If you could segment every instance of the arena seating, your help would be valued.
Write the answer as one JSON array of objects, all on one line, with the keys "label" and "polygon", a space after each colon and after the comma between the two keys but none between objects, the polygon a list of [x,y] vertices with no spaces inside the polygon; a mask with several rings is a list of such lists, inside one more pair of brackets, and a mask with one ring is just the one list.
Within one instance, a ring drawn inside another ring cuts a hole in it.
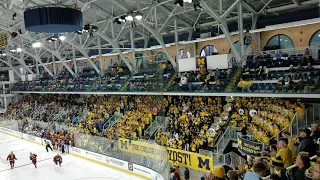
[{"label": "arena seating", "polygon": [[[201,149],[214,149],[215,141],[219,134],[219,132],[223,131],[224,126],[228,122],[225,120],[220,122],[214,122],[222,118],[219,116],[222,112],[222,99],[219,97],[215,98],[209,97],[173,97],[169,96],[165,101],[165,110],[169,120],[168,128],[161,130],[159,130],[156,135],[156,142],[164,146],[197,152]],[[209,128],[215,123],[219,126],[216,133],[212,134],[209,134]]]},{"label": "arena seating", "polygon": [[[228,125],[238,129],[245,134],[250,133],[266,145],[274,145],[281,134],[280,132],[286,131],[295,113],[304,109],[304,103],[287,100],[272,98],[259,98],[229,97],[225,99],[220,97],[197,97],[169,96],[164,99],[160,96],[92,96],[86,97],[71,95],[38,95],[34,94],[25,96],[18,102],[12,105],[6,115],[10,118],[21,120],[21,125],[25,132],[39,136],[50,136],[49,138],[54,140],[62,134],[72,140],[73,134],[67,134],[67,132],[53,132],[53,134],[34,123],[22,117],[30,117],[30,119],[37,121],[50,121],[53,114],[61,115],[60,119],[54,121],[66,125],[72,129],[75,128],[86,134],[105,137],[110,141],[118,137],[132,139],[143,138],[144,132],[156,117],[157,113],[153,114],[154,108],[159,110],[163,109],[164,114],[168,116],[168,126],[158,131],[155,135],[155,140],[158,144],[178,149],[186,150],[197,152],[201,149],[213,151],[216,141]],[[276,153],[282,149],[276,149],[276,152],[272,151],[263,154],[263,157],[249,160],[247,164],[237,167],[242,171],[237,171],[238,175],[243,175],[257,162],[261,159],[277,157],[281,155]],[[115,121],[108,129],[104,129],[103,125],[115,112],[118,112],[123,114],[119,121]],[[216,128],[219,127],[215,133],[209,132],[210,128]],[[288,141],[291,143],[298,143],[294,141]],[[226,166],[224,171],[229,171]],[[64,140],[60,138],[56,142]]]}]

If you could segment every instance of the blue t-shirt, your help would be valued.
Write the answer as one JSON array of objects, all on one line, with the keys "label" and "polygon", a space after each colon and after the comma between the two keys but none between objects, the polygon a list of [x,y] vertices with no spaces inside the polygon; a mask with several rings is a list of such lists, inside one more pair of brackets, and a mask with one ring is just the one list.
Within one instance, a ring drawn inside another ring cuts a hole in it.
[{"label": "blue t-shirt", "polygon": [[245,174],[244,179],[245,180],[260,180],[260,175],[253,171],[249,171]]}]

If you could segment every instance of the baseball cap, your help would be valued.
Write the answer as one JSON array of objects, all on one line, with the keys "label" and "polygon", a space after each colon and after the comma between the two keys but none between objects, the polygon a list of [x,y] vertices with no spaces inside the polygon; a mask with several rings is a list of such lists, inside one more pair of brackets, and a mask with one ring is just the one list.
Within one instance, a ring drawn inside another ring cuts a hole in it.
[{"label": "baseball cap", "polygon": [[310,136],[311,134],[311,130],[308,128],[304,128],[299,130],[301,131],[299,132],[303,132],[306,133],[307,136]]}]

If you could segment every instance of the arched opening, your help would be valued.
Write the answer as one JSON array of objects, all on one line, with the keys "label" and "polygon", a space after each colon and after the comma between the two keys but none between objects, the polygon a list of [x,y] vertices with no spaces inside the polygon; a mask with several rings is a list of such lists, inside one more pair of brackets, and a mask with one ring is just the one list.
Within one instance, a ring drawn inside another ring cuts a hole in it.
[{"label": "arched opening", "polygon": [[264,51],[271,50],[283,49],[287,49],[294,48],[294,45],[292,39],[286,35],[280,34],[279,34],[270,38],[267,43],[265,47],[264,46]]},{"label": "arched opening", "polygon": [[202,57],[214,55],[218,54],[218,51],[216,47],[212,45],[208,45],[206,46],[201,50],[200,57]]},{"label": "arched opening", "polygon": [[186,53],[184,49],[180,49],[179,52],[179,57],[180,59],[189,58],[191,57],[191,54],[188,50]]},{"label": "arched opening", "polygon": [[320,30],[319,30],[315,32],[312,36],[309,43],[309,46],[319,47],[320,45]]}]

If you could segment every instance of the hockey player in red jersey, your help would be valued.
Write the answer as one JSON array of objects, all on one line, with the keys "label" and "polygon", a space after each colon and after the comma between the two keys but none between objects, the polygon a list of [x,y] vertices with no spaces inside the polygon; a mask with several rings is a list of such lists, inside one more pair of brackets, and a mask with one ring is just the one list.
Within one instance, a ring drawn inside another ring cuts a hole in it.
[{"label": "hockey player in red jersey", "polygon": [[10,162],[11,169],[14,167],[15,161],[16,160],[18,159],[14,156],[16,155],[12,153],[14,152],[10,151],[12,152],[8,155],[7,160],[8,161]]},{"label": "hockey player in red jersey", "polygon": [[37,164],[36,166],[37,160],[37,155],[31,152],[30,153],[30,159],[34,165],[35,167],[36,168],[37,168]]},{"label": "hockey player in red jersey", "polygon": [[55,165],[57,165],[61,166],[62,161],[62,157],[58,154],[53,158],[53,163],[54,161]]}]

